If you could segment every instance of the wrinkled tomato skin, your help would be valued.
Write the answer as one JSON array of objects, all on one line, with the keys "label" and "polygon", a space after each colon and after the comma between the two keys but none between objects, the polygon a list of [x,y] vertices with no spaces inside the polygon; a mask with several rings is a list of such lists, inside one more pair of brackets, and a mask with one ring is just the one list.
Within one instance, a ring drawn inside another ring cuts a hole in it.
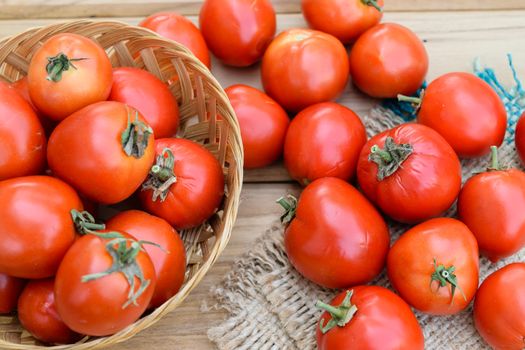
[{"label": "wrinkled tomato skin", "polygon": [[367,139],[365,128],[358,115],[348,108],[332,102],[326,102],[308,107],[299,113],[292,121],[285,139],[284,156],[285,167],[292,178],[298,181],[304,186],[320,177],[336,177],[347,181],[354,177],[360,152]]},{"label": "wrinkled tomato skin", "polygon": [[299,199],[295,218],[291,222],[286,229],[284,239],[286,253],[292,265],[304,276],[310,280],[322,286],[330,288],[343,288],[369,282],[383,270],[389,246],[389,231],[382,217],[367,199],[351,185],[342,180],[335,178],[323,178],[315,181],[305,188]]},{"label": "wrinkled tomato skin", "polygon": [[515,143],[516,149],[521,160],[524,165],[525,163],[525,112],[520,118],[516,126],[515,133]]},{"label": "wrinkled tomato skin", "polygon": [[25,285],[25,280],[19,278],[13,277],[3,273],[0,273],[0,314],[7,314],[13,312],[17,305],[18,298],[22,291]]}]

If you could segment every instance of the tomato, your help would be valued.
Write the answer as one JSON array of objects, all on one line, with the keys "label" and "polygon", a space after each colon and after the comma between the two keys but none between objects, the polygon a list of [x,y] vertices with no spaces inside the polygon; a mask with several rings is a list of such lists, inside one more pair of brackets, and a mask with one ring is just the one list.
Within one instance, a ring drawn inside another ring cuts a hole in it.
[{"label": "tomato", "polygon": [[134,109],[122,103],[109,101],[97,103],[84,108],[72,115],[57,126],[50,137],[48,144],[48,163],[54,174],[69,183],[88,199],[105,204],[114,204],[127,198],[135,192],[147,176],[155,156],[153,132],[150,126],[146,124],[141,114]]},{"label": "tomato", "polygon": [[479,173],[468,180],[461,191],[458,200],[458,213],[460,220],[464,222],[476,236],[481,253],[494,262],[512,255],[525,246],[525,173],[517,169],[500,170],[497,159],[497,148],[493,146],[493,163],[487,172]]},{"label": "tomato", "polygon": [[186,229],[200,225],[214,213],[220,205],[224,192],[224,176],[221,166],[213,154],[201,145],[189,140],[183,139],[170,138],[156,140],[155,144],[157,157],[157,161],[151,172],[150,176],[143,185],[140,197],[143,207],[149,212],[164,219],[177,229]]},{"label": "tomato", "polygon": [[525,263],[514,263],[504,267],[487,277],[478,290],[474,304],[474,323],[476,328],[485,341],[494,349],[521,350],[525,344],[525,305],[523,302],[523,295],[525,295]]},{"label": "tomato", "polygon": [[425,79],[429,65],[427,52],[421,40],[409,29],[398,24],[390,23],[385,23],[372,27],[359,37],[352,48],[350,54],[350,69],[354,84],[363,92],[373,97],[380,98],[395,98],[398,94],[411,95],[421,87]]},{"label": "tomato", "polygon": [[351,185],[337,178],[321,178],[308,185],[301,195],[298,202],[291,196],[291,203],[282,198],[278,201],[287,211],[280,219],[287,225],[284,236],[285,250],[292,265],[306,278],[322,286],[330,288],[343,288],[369,282],[380,273],[383,268],[389,247],[389,234],[388,229],[382,217],[367,199]]},{"label": "tomato", "polygon": [[249,66],[260,60],[274,36],[276,29],[276,16],[270,0],[206,0],[201,8],[199,18],[200,28],[208,46],[215,56],[226,64],[240,67]]},{"label": "tomato", "polygon": [[50,133],[55,126],[53,121],[43,115],[37,108],[32,101],[29,94],[29,88],[28,84],[27,77],[24,77],[9,85],[11,88],[18,92],[21,97],[29,104],[34,111],[47,134],[51,134]]},{"label": "tomato", "polygon": [[515,131],[515,145],[519,156],[523,163],[525,163],[525,112],[520,118],[517,123]]},{"label": "tomato", "polygon": [[46,278],[54,275],[62,258],[74,241],[76,232],[70,213],[72,209],[82,210],[82,204],[77,194],[70,186],[58,179],[46,176],[30,176],[0,181],[0,247],[0,272],[13,276],[23,278]]},{"label": "tomato", "polygon": [[337,177],[345,180],[349,180],[354,177],[360,152],[367,139],[365,128],[358,116],[351,110],[339,104],[329,102],[312,105],[300,112],[292,121],[285,139],[284,160],[286,168],[291,177],[305,186],[314,180],[323,177]]},{"label": "tomato", "polygon": [[[424,336],[417,320],[410,308],[400,297],[385,288],[377,286],[360,286],[338,294],[329,305],[319,302],[315,305],[326,311],[322,314],[317,331],[317,344],[319,350],[363,349],[399,350],[424,350]],[[337,321],[345,324],[341,325],[330,322]]]},{"label": "tomato", "polygon": [[46,138],[43,128],[31,107],[16,91],[10,88],[7,84],[0,82],[0,138],[2,141],[2,147],[0,147],[0,180],[29,175],[35,175],[40,173],[44,170],[46,149]]},{"label": "tomato", "polygon": [[457,197],[461,186],[461,167],[458,157],[448,143],[435,131],[428,127],[419,124],[407,123],[381,133],[371,138],[362,149],[358,163],[357,177],[360,186],[365,195],[385,213],[393,219],[405,223],[417,223],[438,216],[447,210],[453,203]]},{"label": "tomato", "polygon": [[94,234],[88,234],[78,239],[64,257],[57,272],[54,288],[56,307],[61,318],[68,327],[79,333],[94,336],[104,336],[111,335],[123,329],[139,319],[149,304],[155,289],[156,278],[153,264],[147,253],[142,250],[142,244],[129,235],[121,232],[104,230]]},{"label": "tomato", "polygon": [[139,26],[147,28],[154,31],[164,37],[179,43],[185,46],[206,66],[210,69],[211,67],[211,61],[207,45],[199,29],[187,18],[174,12],[159,12],[148,17],[139,23]]},{"label": "tomato", "polygon": [[14,277],[1,273],[0,274],[0,314],[4,314],[11,313],[16,307],[18,298],[24,288],[25,282],[23,279],[18,278]]},{"label": "tomato", "polygon": [[347,84],[349,72],[349,65],[346,50],[340,41],[328,34],[313,30],[305,29],[290,29],[279,34],[269,46],[263,58],[261,70],[262,82],[266,93],[273,98],[286,109],[292,112],[297,112],[311,105],[332,100],[339,96],[343,91]]},{"label": "tomato", "polygon": [[30,97],[34,104],[43,114],[52,119],[58,121],[67,117],[71,114],[90,104],[106,100],[110,93],[112,81],[112,69],[110,60],[103,49],[95,42],[85,37],[76,34],[62,33],[49,38],[34,54],[28,67],[28,82]]},{"label": "tomato", "polygon": [[47,279],[43,280],[34,280],[29,282],[24,289],[18,301],[18,318],[22,326],[35,338],[43,342],[48,343],[68,344],[80,340],[81,336],[68,328],[61,319],[56,309],[54,290],[54,279]]},{"label": "tomato", "polygon": [[274,162],[282,155],[284,142],[289,123],[289,118],[285,111],[272,99],[261,91],[246,85],[239,84],[231,86],[225,90],[231,103],[239,122],[244,152],[244,168],[249,169],[264,167]]},{"label": "tomato", "polygon": [[152,242],[158,244],[162,249],[156,246],[150,245],[145,245],[145,249],[152,261],[156,272],[156,287],[151,301],[149,306],[152,308],[158,307],[178,292],[184,281],[186,264],[186,257],[184,245],[177,232],[164,220],[141,211],[137,210],[128,210],[120,213],[106,223],[106,229],[111,230],[125,232],[130,234],[137,239]]},{"label": "tomato", "polygon": [[344,43],[350,43],[359,37],[363,32],[379,23],[382,17],[382,12],[383,0],[301,0],[302,12],[310,27],[315,29],[332,35],[336,37]]},{"label": "tomato", "polygon": [[474,297],[478,285],[479,255],[477,242],[474,236],[467,226],[457,220],[449,218],[437,218],[422,223],[410,229],[399,238],[390,249],[387,260],[387,269],[389,278],[393,286],[402,298],[419,311],[435,315],[452,315],[464,310],[470,303]]}]

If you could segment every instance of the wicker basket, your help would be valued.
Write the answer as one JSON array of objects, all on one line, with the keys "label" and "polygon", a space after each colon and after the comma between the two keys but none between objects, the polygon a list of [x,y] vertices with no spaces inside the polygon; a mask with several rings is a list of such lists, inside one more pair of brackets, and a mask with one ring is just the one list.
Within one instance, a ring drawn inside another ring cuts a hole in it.
[{"label": "wicker basket", "polygon": [[201,227],[180,232],[185,244],[188,260],[186,282],[177,294],[153,312],[115,335],[103,338],[86,338],[77,344],[46,347],[34,340],[18,323],[16,317],[0,316],[0,349],[97,349],[126,340],[142,330],[152,325],[165,315],[180,305],[192,289],[196,287],[228,243],[237,213],[242,182],[242,171],[243,157],[239,126],[227,97],[219,84],[203,64],[199,61],[184,47],[174,42],[160,37],[146,29],[112,21],[76,21],[56,24],[41,28],[34,28],[15,36],[0,40],[0,77],[8,83],[17,80],[26,74],[33,53],[44,41],[53,35],[65,32],[80,34],[95,40],[106,50],[114,67],[121,66],[131,66],[146,69],[167,83],[179,104],[181,120],[180,136],[193,140],[205,145],[216,157],[223,167],[226,183],[224,200],[218,212]]}]

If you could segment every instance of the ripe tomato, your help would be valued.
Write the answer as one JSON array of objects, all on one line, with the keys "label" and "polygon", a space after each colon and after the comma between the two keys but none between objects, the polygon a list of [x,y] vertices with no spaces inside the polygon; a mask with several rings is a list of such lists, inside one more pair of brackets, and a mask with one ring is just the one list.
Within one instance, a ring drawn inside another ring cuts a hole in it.
[{"label": "ripe tomato", "polygon": [[313,182],[305,188],[298,202],[292,197],[291,203],[282,198],[278,201],[287,211],[280,219],[287,225],[284,238],[286,252],[291,263],[303,276],[322,286],[330,288],[343,288],[369,282],[380,273],[383,268],[389,247],[389,234],[388,229],[382,217],[367,199],[351,185],[337,178],[322,178]]},{"label": "ripe tomato", "polygon": [[425,79],[429,65],[427,52],[421,40],[409,29],[398,24],[390,23],[385,23],[372,27],[359,37],[352,48],[350,54],[350,69],[353,81],[360,90],[373,97],[380,98],[395,98],[398,94],[411,95],[421,87]]},{"label": "ripe tomato", "polygon": [[48,343],[68,344],[80,340],[81,336],[68,328],[61,319],[56,309],[54,290],[54,279],[47,279],[43,280],[34,280],[29,282],[24,289],[18,301],[18,318],[22,326],[35,338],[43,342]]},{"label": "ripe tomato", "polygon": [[476,237],[481,253],[494,262],[502,258],[511,256],[525,246],[525,173],[517,169],[500,170],[497,161],[497,148],[493,146],[493,163],[487,172],[476,174],[466,182],[460,193],[458,201],[458,216],[470,229]]},{"label": "ripe tomato", "polygon": [[249,169],[264,167],[274,162],[282,155],[285,136],[290,122],[288,116],[281,106],[268,96],[262,92],[254,88],[240,84],[231,86],[225,90],[234,109],[239,122],[244,151],[244,168]]},{"label": "ripe tomato", "polygon": [[359,37],[363,32],[379,23],[382,17],[382,12],[383,0],[302,0],[302,13],[311,28],[330,34],[336,37],[344,43],[350,43]]},{"label": "ripe tomato", "polygon": [[422,223],[409,230],[398,239],[391,248],[387,260],[387,269],[389,278],[393,286],[404,300],[418,310],[427,313],[437,315],[452,315],[464,310],[470,303],[474,297],[478,284],[479,255],[477,242],[474,236],[467,226],[457,220],[449,218],[437,218]]},{"label": "ripe tomato", "polygon": [[349,65],[346,50],[340,41],[328,34],[313,30],[305,29],[290,29],[278,35],[268,48],[263,58],[261,70],[262,82],[266,93],[276,100],[281,106],[292,112],[297,112],[313,104],[332,100],[341,94],[347,84],[349,72]]},{"label": "ripe tomato", "polygon": [[14,277],[1,273],[0,274],[0,314],[4,314],[11,313],[16,307],[19,295],[20,295],[26,282],[22,279]]},{"label": "ripe tomato", "polygon": [[366,143],[359,157],[357,175],[359,184],[364,194],[386,214],[395,220],[406,223],[417,223],[440,215],[452,205],[458,195],[461,185],[461,167],[458,157],[448,143],[435,131],[428,127],[419,124],[407,123],[376,135]]},{"label": "ripe tomato", "polygon": [[201,8],[199,18],[200,28],[208,46],[215,56],[226,64],[240,67],[249,66],[260,60],[274,36],[276,28],[276,16],[270,0],[206,0]]},{"label": "ripe tomato", "polygon": [[358,116],[351,110],[339,104],[329,102],[312,105],[300,112],[292,121],[286,136],[284,151],[284,162],[290,176],[305,186],[314,180],[323,177],[337,177],[345,180],[349,180],[354,177],[360,152],[367,139],[365,128]]},{"label": "ripe tomato", "polygon": [[[377,286],[360,286],[341,293],[335,297],[329,305],[319,302],[315,305],[326,311],[322,314],[317,331],[317,344],[319,350],[360,349],[402,350],[424,350],[424,336],[417,320],[410,308],[400,297],[385,288]],[[339,325],[339,321],[345,325]]]},{"label": "ripe tomato", "polygon": [[54,291],[57,310],[64,323],[76,332],[92,336],[104,336],[111,335],[123,329],[137,320],[143,313],[149,304],[155,289],[156,278],[153,264],[147,253],[143,251],[142,244],[129,235],[121,232],[103,230],[93,234],[88,234],[77,239],[65,256],[57,272]]},{"label": "ripe tomato", "polygon": [[74,186],[82,195],[94,201],[105,204],[113,204],[121,201],[131,196],[147,176],[155,157],[153,132],[150,126],[145,123],[143,117],[133,108],[118,102],[102,102],[86,107],[72,115],[57,126],[50,137],[48,144],[48,163],[54,174]]},{"label": "ripe tomato", "polygon": [[164,37],[179,43],[185,46],[206,66],[211,70],[211,61],[207,45],[199,29],[187,18],[174,12],[159,12],[148,17],[139,23],[139,26],[147,28],[154,31]]},{"label": "ripe tomato", "polygon": [[152,170],[148,179],[143,185],[140,197],[143,207],[149,212],[164,219],[177,229],[185,229],[200,225],[216,211],[222,199],[224,192],[224,177],[222,169],[219,163],[212,153],[199,144],[189,140],[183,139],[170,138],[156,140],[155,145],[157,157],[157,161]]},{"label": "ripe tomato", "polygon": [[37,108],[49,118],[59,121],[86,106],[93,103],[106,100],[110,93],[112,81],[112,69],[110,61],[105,52],[97,43],[85,37],[76,34],[64,33],[55,35],[49,39],[36,51],[31,60],[28,71],[28,82],[30,97]]},{"label": "ripe tomato", "polygon": [[0,82],[0,138],[2,142],[0,149],[0,180],[29,175],[35,175],[42,172],[45,165],[46,143],[46,138],[43,128],[31,107],[16,91],[10,88],[7,84]]},{"label": "ripe tomato", "polygon": [[517,123],[515,131],[515,145],[519,156],[523,163],[525,163],[525,112],[520,118]]},{"label": "ripe tomato", "polygon": [[50,277],[54,275],[62,258],[74,241],[76,233],[74,224],[70,215],[72,209],[82,210],[82,203],[74,190],[61,180],[46,176],[30,176],[0,181],[0,247],[0,272],[16,277],[33,279]]},{"label": "ripe tomato", "polygon": [[106,223],[106,229],[111,230],[129,233],[138,240],[148,241],[158,244],[160,247],[152,245],[145,245],[145,249],[152,261],[156,272],[156,287],[151,301],[149,307],[154,308],[159,306],[178,292],[184,281],[186,264],[186,257],[184,245],[177,232],[164,220],[139,210],[128,210],[120,213]]},{"label": "ripe tomato", "polygon": [[525,305],[522,298],[525,294],[525,263],[514,263],[504,267],[487,277],[478,290],[474,304],[474,319],[475,327],[486,342],[495,349],[522,350],[525,343]]},{"label": "ripe tomato", "polygon": [[113,76],[113,84],[109,100],[121,102],[133,107],[139,111],[153,130],[155,137],[159,138],[166,137],[170,137],[176,134],[179,122],[179,112],[177,101],[165,84],[151,73],[141,69],[126,67],[114,69]]}]

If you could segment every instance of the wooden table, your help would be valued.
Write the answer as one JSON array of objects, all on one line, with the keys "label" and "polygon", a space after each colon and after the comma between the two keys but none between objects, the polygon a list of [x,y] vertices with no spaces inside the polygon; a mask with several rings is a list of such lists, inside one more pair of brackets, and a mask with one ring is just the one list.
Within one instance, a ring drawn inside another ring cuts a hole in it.
[{"label": "wooden table", "polygon": [[[478,56],[482,63],[495,69],[505,83],[511,83],[511,75],[506,64],[506,53],[512,53],[520,76],[525,78],[525,0],[466,0],[454,1],[432,0],[386,0],[384,21],[398,22],[413,29],[421,38],[425,39],[430,58],[429,80],[449,71],[471,71],[473,60]],[[112,349],[214,349],[214,345],[207,339],[206,330],[227,317],[223,311],[200,312],[202,303],[207,298],[210,287],[219,283],[231,267],[233,262],[250,249],[251,243],[264,232],[279,215],[280,209],[274,202],[276,198],[286,193],[299,191],[299,187],[290,181],[281,165],[276,165],[269,168],[246,173],[239,216],[230,243],[216,264],[182,306],[155,325],[125,343],[112,347]],[[202,0],[154,0],[150,2],[138,0],[85,0],[81,1],[65,0],[0,0],[0,37],[14,34],[30,27],[48,24],[61,18],[102,17],[116,17],[134,25],[144,16],[159,10],[173,9],[188,15],[195,21]],[[243,69],[227,68],[214,60],[213,72],[225,88],[237,82],[260,87],[258,67]],[[292,27],[305,27],[304,22],[300,13],[300,0],[273,0],[278,13],[278,31]],[[349,86],[340,101],[362,115],[376,102],[365,97]]]}]

